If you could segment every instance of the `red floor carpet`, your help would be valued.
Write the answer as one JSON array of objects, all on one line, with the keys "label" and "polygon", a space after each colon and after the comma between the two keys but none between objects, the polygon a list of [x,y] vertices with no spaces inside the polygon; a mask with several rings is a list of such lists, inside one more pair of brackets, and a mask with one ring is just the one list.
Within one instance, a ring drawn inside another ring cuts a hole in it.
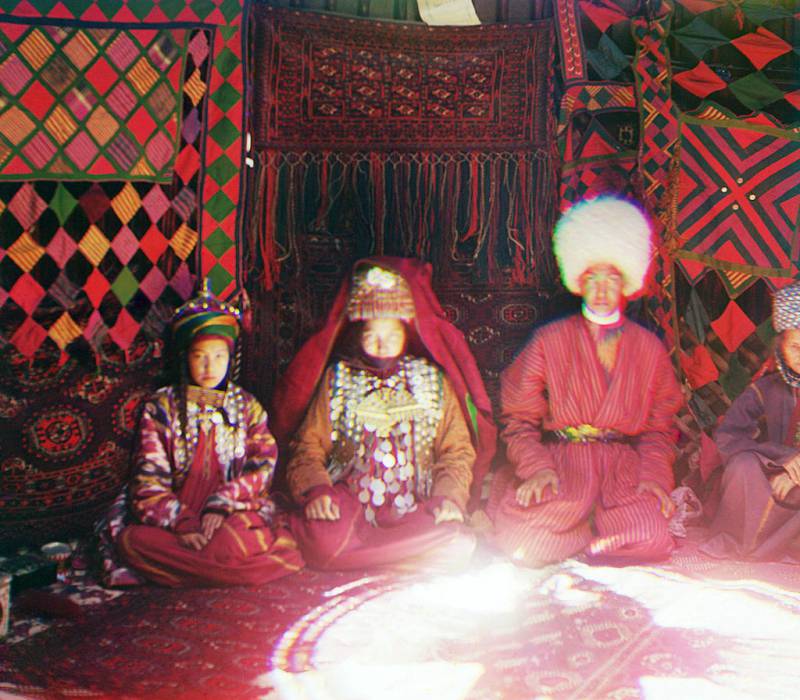
[{"label": "red floor carpet", "polygon": [[800,675],[796,662],[800,639],[800,565],[717,562],[700,555],[686,542],[667,565],[652,567],[592,567],[574,560],[540,570],[520,569],[487,555],[468,572],[452,577],[388,576],[373,573],[323,574],[306,571],[265,587],[176,591],[147,588],[87,607],[83,621],[61,621],[32,637],[0,646],[0,697],[227,698],[266,698],[270,700],[372,700],[532,700],[536,698],[775,698],[796,696]]}]

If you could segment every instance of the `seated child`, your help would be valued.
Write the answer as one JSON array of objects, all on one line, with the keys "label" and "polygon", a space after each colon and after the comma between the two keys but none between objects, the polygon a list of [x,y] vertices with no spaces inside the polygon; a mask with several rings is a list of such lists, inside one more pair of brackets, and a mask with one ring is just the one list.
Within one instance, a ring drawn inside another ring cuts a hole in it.
[{"label": "seated child", "polygon": [[248,585],[261,584],[298,570],[304,564],[291,533],[273,522],[274,504],[267,494],[277,458],[277,446],[267,426],[267,414],[257,400],[230,380],[231,358],[239,329],[239,310],[216,299],[205,287],[201,295],[178,308],[172,322],[172,337],[182,374],[178,383],[161,388],[145,405],[141,419],[131,482],[116,501],[99,531],[107,585],[132,585],[144,579],[167,586]]}]

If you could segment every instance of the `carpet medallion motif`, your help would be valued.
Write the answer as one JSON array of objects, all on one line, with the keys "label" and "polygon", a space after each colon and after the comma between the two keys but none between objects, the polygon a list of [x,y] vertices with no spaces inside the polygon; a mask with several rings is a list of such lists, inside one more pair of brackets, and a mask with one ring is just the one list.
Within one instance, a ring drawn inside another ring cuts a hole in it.
[{"label": "carpet medallion motif", "polygon": [[70,358],[59,367],[58,357],[41,352],[34,355],[33,362],[10,350],[10,362],[0,369],[0,442],[3,446],[0,462],[0,507],[4,515],[0,533],[0,548],[23,542],[38,543],[89,532],[96,517],[106,509],[128,478],[131,448],[142,402],[155,387],[156,376],[161,369],[160,344],[137,342],[128,352],[129,364],[122,355],[114,357],[113,346],[106,347],[104,358],[95,369]]}]

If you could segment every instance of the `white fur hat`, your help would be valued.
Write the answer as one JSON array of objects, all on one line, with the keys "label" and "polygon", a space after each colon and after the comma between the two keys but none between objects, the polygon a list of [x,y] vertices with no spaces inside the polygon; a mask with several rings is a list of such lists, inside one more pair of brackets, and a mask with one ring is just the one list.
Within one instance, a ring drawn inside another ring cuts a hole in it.
[{"label": "white fur hat", "polygon": [[556,224],[553,240],[554,253],[560,267],[563,284],[574,294],[581,294],[579,278],[590,266],[598,264],[609,264],[614,266],[624,275],[623,294],[630,297],[642,288],[651,260],[652,248],[650,223],[641,210],[631,202],[610,195],[580,202],[569,208]]}]

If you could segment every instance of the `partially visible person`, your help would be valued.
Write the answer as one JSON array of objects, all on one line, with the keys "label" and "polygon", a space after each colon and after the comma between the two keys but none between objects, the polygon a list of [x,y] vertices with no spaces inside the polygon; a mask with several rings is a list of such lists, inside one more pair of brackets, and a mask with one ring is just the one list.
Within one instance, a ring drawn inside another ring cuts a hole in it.
[{"label": "partially visible person", "polygon": [[479,447],[484,471],[492,452],[494,436],[488,399],[463,336],[445,320],[430,287],[430,266],[409,259],[377,258],[358,262],[333,308],[327,326],[297,357],[276,391],[275,407],[298,406],[297,398],[315,389],[309,404],[296,412],[305,416],[292,437],[287,472],[288,486],[300,511],[292,516],[292,529],[309,566],[324,569],[350,569],[372,567],[450,569],[465,566],[474,551],[475,537],[464,524]]},{"label": "partially visible person", "polygon": [[514,560],[532,567],[553,562],[581,553],[619,562],[664,559],[674,548],[667,521],[674,509],[669,495],[674,485],[672,466],[675,454],[671,421],[683,399],[670,361],[659,338],[623,315],[626,299],[641,290],[652,256],[649,221],[633,203],[613,198],[599,198],[574,205],[558,222],[554,236],[554,250],[566,288],[583,299],[582,312],[541,326],[501,377],[501,435],[507,446],[508,466],[498,472],[493,483],[488,512],[495,522],[494,542]]},{"label": "partially visible person", "polygon": [[795,283],[775,292],[773,310],[773,326],[777,334],[774,356],[776,371],[769,372],[752,383],[731,405],[714,434],[714,439],[724,463],[721,485],[721,498],[711,526],[711,538],[701,546],[701,550],[713,556],[773,560],[779,560],[789,556],[800,560],[800,374],[800,283]]},{"label": "partially visible person", "polygon": [[139,427],[131,483],[120,495],[99,530],[105,577],[107,585],[131,585],[147,580],[166,586],[254,585],[264,583],[301,569],[303,560],[289,531],[273,522],[275,507],[268,494],[277,458],[277,445],[268,428],[266,413],[258,401],[230,379],[231,359],[239,329],[239,310],[215,298],[205,286],[201,294],[177,309],[172,322],[172,349],[178,354],[179,378],[175,384],[161,388],[145,403]]}]

